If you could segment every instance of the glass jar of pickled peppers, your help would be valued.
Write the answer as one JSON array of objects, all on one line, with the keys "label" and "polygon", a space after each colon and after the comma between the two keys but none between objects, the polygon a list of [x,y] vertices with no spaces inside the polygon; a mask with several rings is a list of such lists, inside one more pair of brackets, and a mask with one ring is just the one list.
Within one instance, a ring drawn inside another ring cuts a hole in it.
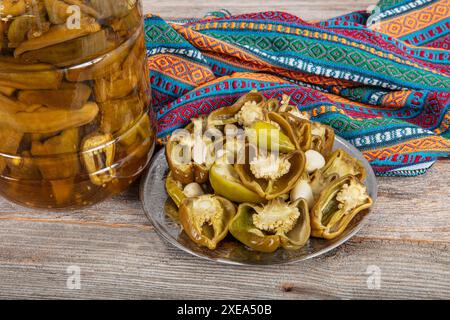
[{"label": "glass jar of pickled peppers", "polygon": [[153,152],[156,136],[156,124],[150,101],[151,95],[144,39],[142,6],[139,0],[1,0],[0,8],[0,194],[12,201],[32,207],[49,208],[76,208],[94,204],[125,189],[136,180],[147,165]]}]

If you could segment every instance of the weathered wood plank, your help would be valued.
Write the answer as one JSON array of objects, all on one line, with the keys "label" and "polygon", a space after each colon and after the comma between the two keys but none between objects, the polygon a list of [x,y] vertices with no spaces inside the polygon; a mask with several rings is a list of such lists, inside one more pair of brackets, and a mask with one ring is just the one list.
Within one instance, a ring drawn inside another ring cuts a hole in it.
[{"label": "weathered wood plank", "polygon": [[[34,223],[19,223],[10,225],[16,229],[9,236],[7,241],[2,241],[1,268],[1,297],[6,298],[31,297],[82,298],[237,298],[241,299],[282,298],[449,298],[450,274],[448,244],[437,244],[371,240],[357,238],[325,257],[295,265],[278,267],[231,267],[200,261],[166,245],[153,233],[132,229],[102,229],[87,227],[66,228],[62,225],[50,227],[43,226],[37,233]],[[66,288],[67,266],[78,265],[81,269],[81,291],[71,291]],[[367,267],[375,265],[381,269],[381,290],[371,290],[367,288]],[[281,289],[284,284],[293,284],[293,292],[286,293]],[[8,253],[3,250],[7,246],[15,249]]]},{"label": "weathered wood plank", "polygon": [[[147,221],[138,200],[137,186],[106,202],[88,209],[71,212],[43,212],[20,207],[0,199],[0,298],[191,298],[195,299],[214,298],[276,298],[296,299],[301,298],[450,298],[450,190],[448,182],[450,175],[450,160],[439,161],[427,176],[411,178],[380,178],[379,203],[364,229],[350,242],[327,255],[318,259],[298,264],[278,267],[234,267],[215,264],[199,260],[172,247],[161,240]],[[167,17],[203,16],[205,12],[224,7],[235,13],[268,10],[281,10],[291,12],[305,19],[324,19],[354,10],[365,9],[373,0],[311,1],[284,0],[262,5],[256,0],[244,1],[165,1],[145,0],[146,10]],[[81,268],[81,290],[70,291],[66,288],[67,267],[76,265]],[[381,269],[381,290],[368,290],[366,269],[373,264]],[[292,287],[292,291],[284,292],[283,286]]]},{"label": "weathered wood plank", "polygon": [[[105,203],[86,210],[70,213],[54,213],[29,210],[1,201],[0,226],[1,241],[0,246],[0,297],[9,298],[27,297],[62,298],[263,298],[450,298],[450,221],[448,177],[450,161],[440,161],[427,176],[406,179],[380,178],[380,199],[375,212],[361,233],[346,245],[319,259],[303,263],[279,267],[231,267],[205,262],[189,256],[162,241],[146,221],[136,197],[136,188]],[[73,265],[81,267],[82,288],[79,292],[66,289],[66,267]],[[380,290],[367,290],[367,267],[375,265],[381,269],[382,282]],[[293,291],[286,293],[281,289],[284,284],[293,285]]]},{"label": "weathered wood plank", "polygon": [[316,0],[292,0],[270,1],[249,1],[229,0],[225,1],[213,0],[179,0],[181,1],[171,0],[162,1],[154,0],[143,0],[145,11],[164,17],[171,18],[202,17],[208,12],[224,8],[234,14],[275,10],[288,12],[297,15],[306,20],[321,20],[358,10],[367,10],[369,6],[376,4],[377,0],[342,0],[338,1]]}]

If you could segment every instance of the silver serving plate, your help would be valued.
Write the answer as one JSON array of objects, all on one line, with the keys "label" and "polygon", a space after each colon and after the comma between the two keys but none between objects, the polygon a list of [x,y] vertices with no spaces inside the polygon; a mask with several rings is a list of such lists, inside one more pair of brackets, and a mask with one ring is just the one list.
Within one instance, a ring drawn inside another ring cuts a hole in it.
[{"label": "silver serving plate", "polygon": [[[350,224],[345,232],[336,239],[330,240],[311,238],[306,246],[298,250],[290,250],[280,249],[276,252],[268,254],[256,252],[246,247],[230,236],[223,241],[215,251],[200,247],[190,240],[177,222],[177,208],[165,191],[165,179],[168,172],[168,166],[165,158],[164,149],[156,153],[150,166],[141,184],[141,197],[146,215],[157,231],[163,238],[176,247],[197,257],[221,263],[237,265],[269,265],[293,263],[314,258],[329,252],[343,244],[360,231],[371,210],[362,211]],[[340,137],[336,137],[334,148],[344,150],[361,161],[367,171],[366,184],[370,195],[375,203],[378,189],[375,175],[370,165],[360,152],[349,143]]]}]

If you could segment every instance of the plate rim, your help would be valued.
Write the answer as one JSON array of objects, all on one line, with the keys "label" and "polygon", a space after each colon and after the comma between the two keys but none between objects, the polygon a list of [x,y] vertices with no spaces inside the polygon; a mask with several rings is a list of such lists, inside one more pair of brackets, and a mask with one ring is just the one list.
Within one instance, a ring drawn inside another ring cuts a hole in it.
[{"label": "plate rim", "polygon": [[364,162],[368,170],[367,177],[374,177],[374,188],[372,197],[373,203],[372,207],[368,210],[367,214],[361,220],[355,228],[344,237],[330,246],[322,249],[314,253],[306,255],[303,257],[285,261],[276,261],[272,263],[266,264],[247,262],[241,262],[219,258],[212,258],[194,251],[183,245],[174,238],[163,232],[156,225],[160,226],[159,222],[154,219],[151,213],[148,212],[146,204],[146,191],[150,177],[150,173],[154,168],[158,159],[162,156],[165,157],[165,148],[164,146],[153,155],[151,162],[143,177],[140,184],[139,191],[142,206],[145,214],[150,223],[153,225],[156,232],[160,237],[178,249],[178,250],[186,252],[200,259],[227,265],[242,266],[267,266],[286,265],[298,263],[313,259],[326,254],[338,248],[347,242],[357,234],[367,224],[369,216],[373,214],[373,210],[376,206],[378,198],[378,182],[372,167],[359,150],[349,142],[340,136],[336,135],[335,139],[353,152],[358,156],[359,160]]}]

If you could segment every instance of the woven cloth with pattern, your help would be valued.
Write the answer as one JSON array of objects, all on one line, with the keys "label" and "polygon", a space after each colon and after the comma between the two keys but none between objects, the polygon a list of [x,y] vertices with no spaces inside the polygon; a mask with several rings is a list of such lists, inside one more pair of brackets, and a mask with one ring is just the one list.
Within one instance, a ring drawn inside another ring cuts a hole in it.
[{"label": "woven cloth with pattern", "polygon": [[372,13],[356,12],[321,22],[307,22],[291,14],[282,12],[261,12],[234,16],[226,12],[213,13],[202,19],[167,22],[156,16],[148,15],[145,22],[145,30],[154,105],[158,120],[160,141],[175,130],[188,124],[191,118],[207,114],[215,109],[232,105],[239,97],[255,88],[269,98],[280,98],[286,93],[299,109],[310,114],[312,119],[332,126],[338,134],[360,149],[379,176],[412,176],[425,173],[439,157],[448,157],[450,153],[450,0],[382,0]]}]

